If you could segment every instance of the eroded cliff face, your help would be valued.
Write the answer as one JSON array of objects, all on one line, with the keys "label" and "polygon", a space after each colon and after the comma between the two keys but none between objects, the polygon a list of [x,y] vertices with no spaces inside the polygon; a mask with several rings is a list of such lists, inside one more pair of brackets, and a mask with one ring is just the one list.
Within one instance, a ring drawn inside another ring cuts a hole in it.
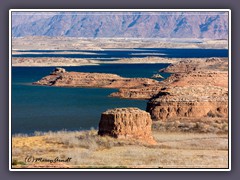
[{"label": "eroded cliff face", "polygon": [[197,101],[189,102],[178,100],[180,101],[164,101],[162,97],[159,97],[159,98],[149,101],[147,105],[147,110],[151,115],[152,120],[158,121],[177,120],[185,118],[203,118],[207,117],[211,118],[215,117],[220,118],[227,118],[228,116],[228,101],[211,101],[199,102]]},{"label": "eroded cliff face", "polygon": [[165,86],[154,96],[150,99],[147,105],[147,110],[151,115],[152,119],[158,121],[170,121],[174,119],[189,118],[202,118],[207,117],[228,118],[228,83],[227,60],[218,59],[214,58],[210,58],[203,61],[182,61],[178,63],[172,65],[161,71],[168,72],[174,72],[168,79],[164,80]]}]

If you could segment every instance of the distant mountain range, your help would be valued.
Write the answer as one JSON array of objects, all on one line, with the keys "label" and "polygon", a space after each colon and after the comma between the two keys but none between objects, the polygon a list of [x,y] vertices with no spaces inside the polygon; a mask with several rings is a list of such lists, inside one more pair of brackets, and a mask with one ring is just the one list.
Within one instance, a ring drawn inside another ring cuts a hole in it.
[{"label": "distant mountain range", "polygon": [[222,39],[228,39],[228,16],[227,12],[12,12],[12,37],[37,36],[47,36],[54,37],[58,36],[75,37],[86,37],[90,38],[107,37],[145,38],[199,38]]}]

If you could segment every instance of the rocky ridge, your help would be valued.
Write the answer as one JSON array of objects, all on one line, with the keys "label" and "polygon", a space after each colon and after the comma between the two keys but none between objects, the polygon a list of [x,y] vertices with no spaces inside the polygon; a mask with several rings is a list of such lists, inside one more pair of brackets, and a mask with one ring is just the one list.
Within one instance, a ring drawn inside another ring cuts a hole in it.
[{"label": "rocky ridge", "polygon": [[227,12],[183,12],[178,12],[70,12],[58,12],[45,14],[47,12],[31,12],[26,13],[22,12],[14,12],[13,15],[12,33],[13,37],[36,36],[44,36],[55,37],[59,36],[74,37],[89,37],[93,38],[108,37],[117,38],[122,37],[129,38],[127,37],[136,38],[196,38],[227,39],[228,35],[228,16]]},{"label": "rocky ridge", "polygon": [[152,97],[149,101],[147,105],[147,110],[151,115],[153,120],[165,121],[173,119],[190,118],[212,117],[227,118],[228,116],[228,71],[226,71],[228,62],[227,59],[210,58],[203,61],[182,61],[178,63],[171,65],[165,69],[159,71],[164,72],[170,72],[174,73],[168,78],[164,81],[166,86],[161,89],[158,94]]},{"label": "rocky ridge", "polygon": [[39,85],[51,86],[68,87],[90,87],[111,88],[126,88],[147,87],[154,84],[157,85],[159,82],[155,80],[146,78],[124,78],[115,74],[99,73],[94,73],[72,72],[68,72],[63,69],[62,68],[59,72],[59,68],[57,68],[49,75],[44,77],[40,80],[36,82],[34,82],[34,84]]}]

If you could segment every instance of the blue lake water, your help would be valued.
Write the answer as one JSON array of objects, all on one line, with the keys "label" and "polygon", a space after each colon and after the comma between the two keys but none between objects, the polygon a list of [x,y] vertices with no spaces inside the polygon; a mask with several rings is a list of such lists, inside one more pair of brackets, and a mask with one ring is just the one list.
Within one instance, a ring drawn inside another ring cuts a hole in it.
[{"label": "blue lake water", "polygon": [[[118,90],[116,89],[82,88],[65,88],[55,87],[33,86],[32,83],[49,74],[55,67],[12,67],[12,133],[32,133],[36,131],[55,131],[64,129],[71,130],[89,129],[93,127],[97,129],[101,113],[107,109],[119,107],[137,107],[144,110],[146,109],[146,100],[130,100],[108,97],[109,94]],[[121,58],[155,56],[166,57],[176,57],[187,58],[194,57],[198,58],[203,57],[228,57],[228,50],[224,49],[175,49],[153,48],[139,48],[137,49],[107,49],[100,51],[64,50],[27,50],[28,54],[11,55],[14,57],[56,57],[101,59],[106,60],[112,60]],[[124,77],[145,77],[149,78],[159,70],[169,65],[167,64],[105,64],[98,66],[64,67],[69,71],[92,72],[114,73]],[[161,75],[168,78],[169,74],[166,73]],[[80,52],[76,54],[68,54],[68,52]],[[95,53],[93,54],[85,54],[87,53]],[[40,52],[42,54],[35,54]],[[63,54],[56,54],[60,52]]]},{"label": "blue lake water", "polygon": [[[226,49],[178,49],[170,48],[172,49],[166,48],[138,48],[134,49],[115,49],[93,50],[22,50],[17,52],[25,52],[25,54],[15,54],[11,56],[14,57],[28,57],[32,58],[43,57],[53,57],[76,58],[99,59],[105,60],[109,60],[109,61],[118,59],[123,58],[130,58],[128,57],[136,58],[140,58],[154,56],[160,57],[175,58],[197,58],[220,57],[228,57],[228,50]],[[70,54],[70,52],[75,52],[74,54]],[[93,53],[91,54],[85,54],[87,53]],[[61,52],[61,54],[57,53]],[[38,53],[40,54],[35,54]]]},{"label": "blue lake water", "polygon": [[[137,107],[144,110],[146,109],[146,100],[131,100],[107,97],[110,94],[117,91],[117,89],[91,88],[68,88],[56,87],[34,86],[31,83],[36,81],[49,74],[55,67],[12,67],[12,133],[25,133],[30,134],[36,131],[55,131],[64,129],[69,130],[78,130],[89,129],[92,127],[97,128],[100,118],[101,113],[111,108],[122,107]],[[126,77],[150,77],[160,69],[169,65],[167,64],[106,64],[98,66],[63,67],[68,71],[95,72],[114,73]],[[170,75],[166,73],[161,75],[167,77]]]}]

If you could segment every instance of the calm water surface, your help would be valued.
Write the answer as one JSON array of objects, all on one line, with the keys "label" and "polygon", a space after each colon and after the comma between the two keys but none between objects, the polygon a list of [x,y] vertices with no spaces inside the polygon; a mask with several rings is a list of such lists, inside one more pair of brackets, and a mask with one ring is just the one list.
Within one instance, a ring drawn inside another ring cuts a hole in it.
[{"label": "calm water surface", "polygon": [[[146,109],[146,101],[142,100],[128,100],[108,97],[110,93],[117,91],[116,89],[82,88],[63,88],[55,87],[33,86],[32,83],[49,74],[55,67],[12,67],[12,133],[32,133],[36,131],[55,131],[64,129],[69,130],[89,129],[92,127],[97,128],[101,113],[107,109],[119,107],[137,107],[144,110]],[[54,57],[77,58],[101,59],[110,61],[121,58],[154,56],[175,58],[188,58],[193,57],[197,58],[206,57],[228,57],[228,50],[224,49],[176,49],[154,48],[139,48],[137,49],[107,49],[100,51],[72,50],[33,50],[23,51],[27,54],[16,54],[11,56],[16,57]],[[105,64],[98,66],[64,67],[69,71],[94,72],[113,73],[125,77],[145,77],[149,78],[160,69],[169,65],[167,64]],[[164,76],[168,78],[169,74],[162,74]],[[68,52],[75,52],[73,55]],[[35,54],[40,52],[42,54]],[[62,54],[56,54],[60,52]]]},{"label": "calm water surface", "polygon": [[[128,57],[136,58],[140,58],[154,56],[160,57],[175,58],[197,58],[220,57],[227,57],[228,55],[228,50],[226,49],[190,49],[158,48],[137,48],[135,49],[118,49],[92,50],[23,50],[19,51],[19,54],[15,54],[11,56],[16,57],[29,57],[33,58],[42,57],[56,57],[73,58],[77,58],[96,59],[109,60],[109,61],[118,59],[123,58],[130,58]],[[20,52],[25,52],[25,54],[20,54]],[[74,54],[69,53],[74,51]],[[86,54],[86,53],[90,53],[91,54]],[[61,52],[61,54],[57,53]]]},{"label": "calm water surface", "polygon": [[[38,80],[47,75],[55,68],[53,67],[12,67],[12,133],[26,133],[30,134],[36,131],[55,131],[64,129],[69,130],[78,130],[89,129],[92,127],[97,128],[100,118],[101,113],[111,108],[122,107],[137,107],[144,110],[146,109],[146,100],[130,100],[108,97],[109,94],[118,90],[116,89],[92,88],[69,88],[55,87],[35,86],[30,83]],[[64,67],[68,71],[95,72],[114,73],[126,77],[150,77],[160,69],[169,65],[167,64],[111,64],[104,64],[106,65],[94,66],[68,67]],[[162,74],[164,76],[168,78],[169,74]]]}]

